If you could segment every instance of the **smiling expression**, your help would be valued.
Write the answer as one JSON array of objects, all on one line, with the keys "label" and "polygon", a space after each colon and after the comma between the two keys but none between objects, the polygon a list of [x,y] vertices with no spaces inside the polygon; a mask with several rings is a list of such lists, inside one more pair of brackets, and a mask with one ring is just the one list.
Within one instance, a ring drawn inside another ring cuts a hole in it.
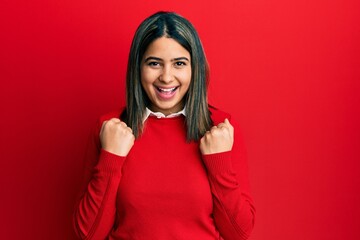
[{"label": "smiling expression", "polygon": [[173,38],[161,37],[151,43],[144,54],[141,64],[141,83],[151,103],[149,107],[152,111],[161,112],[166,115],[182,110],[184,106],[184,97],[188,90],[191,80],[191,62],[190,53],[176,41]]}]

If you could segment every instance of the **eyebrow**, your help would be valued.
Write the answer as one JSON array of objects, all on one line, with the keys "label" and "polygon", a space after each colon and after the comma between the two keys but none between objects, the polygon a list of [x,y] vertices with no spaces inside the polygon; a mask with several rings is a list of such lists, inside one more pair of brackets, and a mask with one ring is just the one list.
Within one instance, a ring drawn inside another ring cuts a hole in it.
[{"label": "eyebrow", "polygon": [[[144,62],[146,62],[150,60],[163,61],[163,59],[157,57],[151,56],[149,57],[147,57]],[[188,58],[184,57],[180,57],[176,58],[170,60],[173,62],[174,61],[184,60],[190,62]]]}]

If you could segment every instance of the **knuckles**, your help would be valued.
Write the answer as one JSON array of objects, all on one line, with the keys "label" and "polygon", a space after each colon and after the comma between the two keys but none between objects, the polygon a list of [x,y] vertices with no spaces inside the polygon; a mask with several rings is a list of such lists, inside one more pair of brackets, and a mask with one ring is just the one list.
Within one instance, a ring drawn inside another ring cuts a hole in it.
[{"label": "knuckles", "polygon": [[100,131],[100,139],[102,148],[108,151],[116,154],[120,156],[126,156],[134,144],[135,140],[135,137],[132,132],[132,129],[130,128],[123,122],[119,119],[114,118],[103,122],[102,127]]},{"label": "knuckles", "polygon": [[229,129],[225,127],[212,127],[209,132],[206,133],[205,136],[210,137],[223,137],[227,136],[231,132],[230,129]]},{"label": "knuckles", "polygon": [[206,132],[200,140],[200,143],[205,144],[210,143],[213,141],[222,141],[220,142],[227,141],[232,141],[233,137],[234,127],[233,129],[232,125],[224,123],[221,123],[216,126],[211,127],[209,131]]},{"label": "knuckles", "polygon": [[113,118],[106,121],[104,121],[102,126],[101,133],[106,134],[106,133],[110,133],[124,135],[133,135],[132,129],[129,127],[128,127],[126,123],[121,121],[122,120],[115,118]]}]

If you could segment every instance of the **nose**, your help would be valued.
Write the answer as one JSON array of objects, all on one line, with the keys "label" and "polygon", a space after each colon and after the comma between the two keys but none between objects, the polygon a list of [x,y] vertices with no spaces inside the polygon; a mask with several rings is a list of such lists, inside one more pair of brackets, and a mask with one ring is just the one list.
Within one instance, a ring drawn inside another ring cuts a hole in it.
[{"label": "nose", "polygon": [[169,82],[173,81],[174,77],[172,73],[171,68],[170,66],[164,66],[163,70],[160,76],[159,75],[159,80],[162,82],[167,83],[171,83]]}]

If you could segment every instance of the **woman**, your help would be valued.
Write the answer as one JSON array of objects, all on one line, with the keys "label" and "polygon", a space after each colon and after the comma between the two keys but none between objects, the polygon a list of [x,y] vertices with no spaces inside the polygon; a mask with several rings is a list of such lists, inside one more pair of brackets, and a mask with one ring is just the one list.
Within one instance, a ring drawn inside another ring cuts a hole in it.
[{"label": "woman", "polygon": [[137,30],[133,40],[129,56],[126,87],[127,101],[125,108],[102,117],[95,130],[88,149],[84,187],[74,212],[74,225],[78,236],[83,239],[157,239],[197,239],[201,240],[214,239],[247,239],[253,227],[255,210],[249,192],[246,161],[242,144],[234,131],[233,121],[228,114],[209,106],[207,102],[207,88],[208,70],[205,55],[196,30],[186,19],[174,13],[159,12],[144,20]]}]

